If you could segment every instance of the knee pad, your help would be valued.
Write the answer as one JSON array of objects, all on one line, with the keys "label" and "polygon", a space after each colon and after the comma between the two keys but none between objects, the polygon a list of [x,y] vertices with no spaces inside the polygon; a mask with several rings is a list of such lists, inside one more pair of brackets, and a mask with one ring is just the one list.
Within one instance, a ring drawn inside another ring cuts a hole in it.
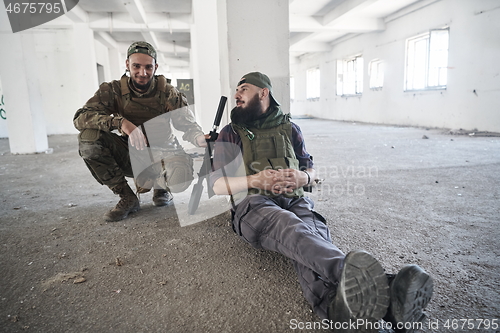
[{"label": "knee pad", "polygon": [[86,159],[95,159],[102,155],[102,151],[103,147],[98,141],[100,137],[100,130],[92,129],[85,129],[79,133],[78,137],[79,145],[79,150],[80,156]]},{"label": "knee pad", "polygon": [[162,176],[158,181],[161,187],[161,183],[165,183],[165,186],[169,188],[171,192],[176,193],[182,192],[186,190],[190,185],[193,180],[193,162],[192,158],[188,155],[184,153],[168,157],[162,160],[162,170],[163,168]]},{"label": "knee pad", "polygon": [[147,192],[154,187],[158,187],[169,190],[173,193],[179,193],[185,191],[190,185],[193,179],[193,161],[191,157],[184,153],[177,153],[174,155],[162,158],[161,161],[154,163],[135,177],[135,181],[138,192],[143,193]]}]

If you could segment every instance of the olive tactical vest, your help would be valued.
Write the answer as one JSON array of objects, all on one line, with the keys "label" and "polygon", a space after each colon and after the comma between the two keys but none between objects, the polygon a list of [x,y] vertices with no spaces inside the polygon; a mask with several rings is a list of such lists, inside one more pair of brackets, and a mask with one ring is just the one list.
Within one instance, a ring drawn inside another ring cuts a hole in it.
[{"label": "olive tactical vest", "polygon": [[[167,90],[167,81],[165,77],[161,75],[157,76],[157,80],[156,85],[157,85],[156,94],[151,97],[134,97],[131,93],[128,83],[129,78],[125,75],[123,75],[120,80],[123,109],[123,113],[122,116],[138,126],[143,123],[157,116],[166,112]],[[139,111],[149,111],[147,112],[137,112]]]},{"label": "olive tactical vest", "polygon": [[[291,140],[292,136],[292,127],[290,122],[285,123],[269,129],[245,128],[233,125],[233,127],[239,135],[242,141],[243,147],[243,158],[247,175],[255,174],[266,169],[272,169],[276,170],[283,169],[294,169],[299,170],[299,162],[295,155]],[[252,188],[248,190],[248,194],[259,194],[273,197],[278,195],[269,191]],[[300,197],[304,196],[303,188],[297,188],[292,193],[281,194],[288,197]],[[235,200],[240,199],[241,195],[235,195]]]},{"label": "olive tactical vest", "polygon": [[[156,93],[150,97],[134,97],[130,90],[128,83],[129,78],[125,75],[123,75],[120,80],[121,92],[121,99],[123,110],[121,115],[135,125],[138,126],[158,116],[166,113],[167,101],[168,80],[162,75],[157,76],[156,89]],[[148,127],[148,132],[162,133],[166,143],[167,142],[173,142],[174,138],[175,138],[170,128],[168,117],[157,118],[154,123],[150,123]]]}]

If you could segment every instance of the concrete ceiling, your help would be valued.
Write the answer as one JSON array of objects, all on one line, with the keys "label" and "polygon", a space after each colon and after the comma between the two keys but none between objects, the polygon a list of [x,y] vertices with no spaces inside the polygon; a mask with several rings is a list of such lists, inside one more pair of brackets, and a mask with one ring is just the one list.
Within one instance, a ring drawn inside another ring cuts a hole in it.
[{"label": "concrete ceiling", "polygon": [[337,43],[351,37],[359,34],[385,30],[386,23],[404,11],[411,11],[413,4],[430,1],[414,0],[289,0],[290,24],[290,57],[297,57],[308,53],[329,51]]},{"label": "concrete ceiling", "polygon": [[[153,44],[159,51],[159,62],[172,67],[189,68],[190,34],[190,26],[192,22],[192,4],[190,0],[80,0],[77,6],[64,16],[68,23],[88,23],[91,29],[95,32],[96,38],[109,47],[117,47],[124,51],[134,40],[145,40]],[[289,0],[290,24],[290,56],[293,58],[309,53],[329,51],[335,43],[358,34],[384,30],[387,20],[399,12],[411,10],[413,4],[419,2],[429,2],[437,0]],[[60,20],[57,24],[65,24]]]}]

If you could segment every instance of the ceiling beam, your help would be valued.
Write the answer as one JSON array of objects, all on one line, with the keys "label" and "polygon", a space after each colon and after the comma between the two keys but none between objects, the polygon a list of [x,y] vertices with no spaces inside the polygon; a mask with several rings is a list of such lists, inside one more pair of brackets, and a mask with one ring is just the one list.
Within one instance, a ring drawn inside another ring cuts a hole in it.
[{"label": "ceiling beam", "polygon": [[290,46],[290,52],[302,52],[306,53],[317,52],[327,52],[332,50],[332,46],[328,43],[315,41],[304,41],[300,42]]},{"label": "ceiling beam", "polygon": [[323,16],[322,21],[322,25],[328,25],[334,23],[334,21],[350,16],[361,11],[379,0],[348,0],[341,3],[337,6],[330,12]]},{"label": "ceiling beam", "polygon": [[159,46],[158,40],[154,32],[148,31],[144,31],[146,32],[141,32],[142,36],[143,36],[144,40],[155,47],[157,51],[160,51]]},{"label": "ceiling beam", "polygon": [[190,22],[187,15],[177,15],[179,16],[170,15],[171,19],[169,20],[167,14],[159,15],[148,14],[149,21],[148,24],[144,23],[135,23],[128,14],[122,13],[114,13],[111,19],[107,13],[90,13],[89,18],[90,18],[89,27],[95,31],[102,31],[141,32],[145,31],[162,32],[190,32]]},{"label": "ceiling beam", "polygon": [[329,25],[324,25],[320,22],[322,18],[314,18],[310,16],[290,15],[290,32],[304,33],[323,32],[364,32],[385,30],[385,23],[383,19],[379,18],[354,17],[346,18],[341,18],[331,22]]},{"label": "ceiling beam", "polygon": [[69,11],[64,15],[71,19],[74,23],[85,23],[89,22],[89,18],[88,13],[84,10],[78,5],[76,5]]},{"label": "ceiling beam", "polygon": [[289,26],[290,32],[314,32],[322,30],[327,30],[328,28],[324,26],[317,20],[310,16],[298,15],[294,14],[290,14],[289,21]]},{"label": "ceiling beam", "polygon": [[414,3],[399,10],[389,15],[385,18],[385,22],[387,23],[392,21],[401,17],[409,14],[426,7],[436,2],[440,1],[442,0],[421,0],[421,1]]},{"label": "ceiling beam", "polygon": [[95,34],[96,38],[101,42],[107,47],[111,49],[119,49],[119,45],[118,44],[107,32],[100,31]]},{"label": "ceiling beam", "polygon": [[147,24],[146,12],[145,11],[140,0],[130,0],[126,2],[124,2],[124,4],[125,8],[135,23],[143,24]]},{"label": "ceiling beam", "polygon": [[347,34],[338,38],[335,39],[329,43],[332,47],[332,48],[335,47],[336,44],[346,41],[360,35],[361,34],[352,33],[351,34]]},{"label": "ceiling beam", "polygon": [[350,32],[354,32],[358,33],[363,32],[382,31],[386,29],[385,19],[379,18],[353,17],[348,18],[337,20],[328,26],[337,31]]},{"label": "ceiling beam", "polygon": [[290,46],[295,44],[309,37],[314,33],[310,32],[301,32],[295,34],[291,37],[290,38],[289,42]]},{"label": "ceiling beam", "polygon": [[[147,16],[143,6],[141,0],[130,0],[124,3],[125,8],[134,22],[134,23],[138,24],[145,25],[147,29],[141,29],[141,34],[144,40],[155,47],[160,58],[163,57],[159,43],[157,38],[154,32],[149,29]],[[164,60],[163,58],[158,60]]]}]

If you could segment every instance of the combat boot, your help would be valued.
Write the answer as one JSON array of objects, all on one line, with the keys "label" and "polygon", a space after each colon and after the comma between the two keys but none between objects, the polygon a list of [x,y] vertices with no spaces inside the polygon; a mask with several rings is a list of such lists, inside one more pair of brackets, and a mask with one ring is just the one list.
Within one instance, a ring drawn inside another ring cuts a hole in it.
[{"label": "combat boot", "polygon": [[120,184],[110,188],[115,194],[120,196],[120,200],[115,207],[104,215],[106,221],[112,222],[121,220],[126,218],[130,213],[137,212],[140,208],[140,204],[138,199],[126,182]]},{"label": "combat boot", "polygon": [[388,275],[388,280],[390,288],[390,304],[386,315],[383,319],[389,323],[390,321],[395,332],[410,333],[414,332],[422,328],[422,322],[425,318],[423,311],[431,299],[433,292],[433,279],[423,269],[416,265],[407,265],[400,270],[397,275]]},{"label": "combat boot", "polygon": [[173,197],[170,191],[169,190],[161,189],[155,189],[154,191],[153,198],[153,202],[155,206],[165,206],[172,202]]},{"label": "combat boot", "polygon": [[389,289],[385,273],[379,262],[369,254],[363,251],[352,251],[346,256],[342,273],[337,286],[329,296],[328,318],[334,332],[352,333],[357,332],[372,332],[376,322],[386,313],[389,303]]}]

